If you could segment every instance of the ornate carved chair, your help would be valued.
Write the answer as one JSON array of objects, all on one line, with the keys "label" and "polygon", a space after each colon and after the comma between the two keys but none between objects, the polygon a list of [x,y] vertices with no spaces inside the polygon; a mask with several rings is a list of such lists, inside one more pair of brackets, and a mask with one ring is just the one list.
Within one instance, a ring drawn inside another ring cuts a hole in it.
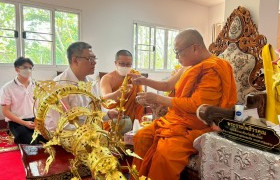
[{"label": "ornate carved chair", "polygon": [[239,7],[234,10],[228,19],[222,30],[219,34],[215,42],[212,43],[209,48],[209,51],[218,56],[230,62],[234,70],[234,74],[237,86],[238,94],[238,100],[240,103],[244,103],[245,97],[248,93],[265,90],[263,71],[263,63],[261,57],[261,52],[262,48],[266,43],[266,37],[259,34],[256,26],[253,22],[249,11],[243,7]]},{"label": "ornate carved chair", "polygon": [[[261,52],[262,48],[266,43],[266,37],[259,34],[256,26],[253,22],[249,11],[245,8],[240,6],[234,10],[227,20],[222,30],[219,34],[215,42],[212,43],[209,47],[209,51],[214,54],[230,62],[233,68],[236,82],[237,86],[238,100],[241,103],[245,103],[245,96],[250,93],[256,94],[261,91],[265,90],[263,70],[263,65],[261,57]],[[199,156],[191,156],[189,164],[181,174],[181,179],[190,179],[194,180],[199,179],[198,172],[200,169],[199,163],[200,161]],[[264,107],[258,109],[260,116],[264,116]]]}]

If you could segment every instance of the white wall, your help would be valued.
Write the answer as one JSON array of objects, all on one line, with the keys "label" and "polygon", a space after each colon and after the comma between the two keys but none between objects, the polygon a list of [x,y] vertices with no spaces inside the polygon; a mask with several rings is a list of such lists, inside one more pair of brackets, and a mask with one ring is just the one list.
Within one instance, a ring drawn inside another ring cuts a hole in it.
[{"label": "white wall", "polygon": [[[225,7],[225,3],[220,3],[222,4],[219,4],[215,6],[210,7],[209,9],[208,28],[208,42],[212,43],[212,37],[213,25],[217,23],[223,23],[225,22],[224,17]],[[208,45],[210,45],[209,43]]]},{"label": "white wall", "polygon": [[225,9],[225,20],[226,22],[226,18],[230,16],[230,15],[233,11],[235,9],[239,6],[242,6],[248,9],[249,10],[253,20],[255,23],[258,22],[259,16],[258,11],[259,13],[260,1],[258,0],[226,0],[225,3],[226,4]]},{"label": "white wall", "polygon": [[[152,23],[173,28],[185,29],[191,27],[197,28],[206,38],[206,43],[209,44],[208,39],[208,8],[203,6],[197,5],[193,3],[180,0],[127,0],[105,0],[81,0],[78,2],[75,0],[47,0],[33,0],[33,2],[51,5],[81,10],[82,35],[81,40],[88,42],[93,46],[93,50],[99,59],[96,69],[96,72],[101,71],[112,71],[114,68],[113,63],[115,54],[118,50],[123,49],[133,50],[133,21],[139,21]],[[57,68],[43,68],[37,67],[34,76],[37,79],[45,79],[52,78],[55,76]],[[11,69],[12,66],[4,68],[0,66],[0,86],[14,76]],[[32,1],[23,1],[28,2]]]},{"label": "white wall", "polygon": [[[81,11],[81,23],[82,35],[81,40],[89,43],[93,46],[93,50],[99,59],[96,69],[96,73],[100,71],[108,72],[114,70],[114,56],[117,51],[121,49],[127,49],[133,52],[133,22],[138,21],[156,24],[172,28],[185,29],[191,27],[197,28],[202,33],[205,38],[205,42],[208,46],[210,42],[209,33],[209,26],[208,19],[209,15],[208,11],[208,7],[203,6],[182,0],[114,0],[58,0],[35,0],[31,1],[25,0],[24,3],[34,2],[46,5],[69,8]],[[52,79],[55,76],[58,69],[64,69],[65,67],[57,67],[47,68],[35,67],[34,75],[33,77],[38,80]],[[15,75],[13,66],[0,66],[0,86],[12,79]],[[156,79],[161,79],[168,76],[171,73],[151,73],[149,76]]]},{"label": "white wall", "polygon": [[259,20],[258,23],[259,33],[265,35],[267,39],[267,42],[273,46],[275,48],[277,48],[278,27],[278,23],[279,5],[279,0],[269,0],[269,3],[267,3],[267,0],[260,0]]}]

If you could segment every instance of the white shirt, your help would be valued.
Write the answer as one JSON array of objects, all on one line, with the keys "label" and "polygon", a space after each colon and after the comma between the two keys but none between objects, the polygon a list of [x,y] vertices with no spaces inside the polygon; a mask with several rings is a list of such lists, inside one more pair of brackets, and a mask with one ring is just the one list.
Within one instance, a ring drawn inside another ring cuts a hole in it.
[{"label": "white shirt", "polygon": [[[15,79],[7,83],[1,88],[0,93],[0,103],[2,106],[6,105],[10,105],[11,107],[11,112],[15,115],[22,119],[29,118],[33,118],[34,116],[33,110],[34,100],[34,98],[33,100],[35,84],[31,81],[31,79],[29,84],[26,88],[22,83],[19,82],[17,76]],[[11,120],[6,117],[5,118],[6,123],[7,122]]]},{"label": "white shirt", "polygon": [[[70,108],[75,107],[88,107],[90,100],[89,98],[83,95],[71,95],[66,98],[63,99],[63,101],[67,103],[70,107]],[[78,78],[75,75],[71,69],[72,68],[67,68],[65,71],[58,76],[53,79],[55,81],[60,81],[59,83],[63,84],[67,84],[72,83],[69,81],[78,82],[79,82]],[[57,121],[59,120],[59,113],[53,110],[50,110],[45,120],[45,126],[48,130],[52,131],[56,129],[57,125]],[[97,84],[94,84],[92,88],[92,94],[98,97],[99,97],[100,93],[99,89],[97,86]],[[85,82],[93,81],[89,78],[89,77],[86,77]],[[108,112],[104,109],[101,109],[106,112]]]}]

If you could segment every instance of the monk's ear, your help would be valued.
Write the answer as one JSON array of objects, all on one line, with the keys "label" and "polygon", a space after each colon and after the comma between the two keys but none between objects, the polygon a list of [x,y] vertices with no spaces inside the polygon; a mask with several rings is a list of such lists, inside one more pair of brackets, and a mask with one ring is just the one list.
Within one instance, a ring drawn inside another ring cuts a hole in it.
[{"label": "monk's ear", "polygon": [[201,51],[201,46],[197,44],[194,44],[193,47],[193,52],[197,52],[200,53]]},{"label": "monk's ear", "polygon": [[198,51],[199,50],[199,46],[195,44],[193,46],[193,51]]}]

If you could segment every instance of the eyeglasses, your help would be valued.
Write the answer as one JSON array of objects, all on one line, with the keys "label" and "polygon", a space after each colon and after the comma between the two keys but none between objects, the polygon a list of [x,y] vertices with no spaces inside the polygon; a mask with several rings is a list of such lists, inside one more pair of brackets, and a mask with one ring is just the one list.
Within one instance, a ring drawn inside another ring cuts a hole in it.
[{"label": "eyeglasses", "polygon": [[133,65],[130,63],[119,63],[118,61],[118,64],[122,67],[131,67]]},{"label": "eyeglasses", "polygon": [[178,56],[179,58],[180,53],[184,50],[192,46],[193,45],[195,45],[193,44],[191,45],[190,45],[181,49],[176,51],[175,49],[173,50],[177,58]]},{"label": "eyeglasses", "polygon": [[[28,69],[32,71],[33,70],[35,69],[32,67],[24,66],[20,66],[17,68],[22,69],[24,69],[24,70]],[[21,68],[21,67],[22,67],[23,68]]]},{"label": "eyeglasses", "polygon": [[98,58],[94,56],[86,57],[81,57],[77,56],[77,58],[83,58],[89,61],[90,62],[94,62],[95,61],[96,63]]}]

